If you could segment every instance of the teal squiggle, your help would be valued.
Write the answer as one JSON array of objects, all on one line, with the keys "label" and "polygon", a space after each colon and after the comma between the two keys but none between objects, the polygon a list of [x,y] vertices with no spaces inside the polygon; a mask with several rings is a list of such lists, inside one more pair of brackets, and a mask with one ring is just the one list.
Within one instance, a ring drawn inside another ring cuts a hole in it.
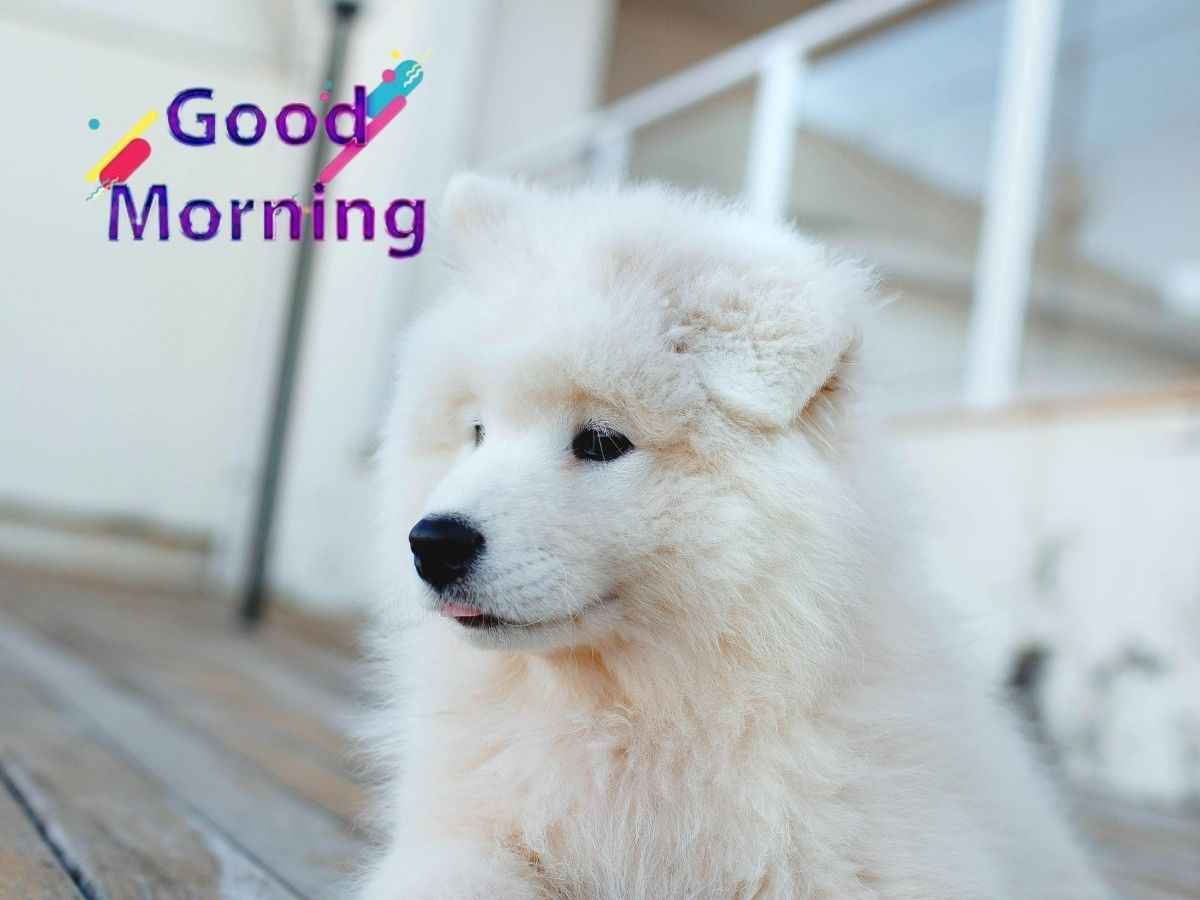
[{"label": "teal squiggle", "polygon": [[383,81],[367,95],[367,115],[373,118],[380,112],[397,96],[408,96],[423,80],[423,69],[420,63],[414,60],[405,60],[394,66],[395,78],[390,81]]}]

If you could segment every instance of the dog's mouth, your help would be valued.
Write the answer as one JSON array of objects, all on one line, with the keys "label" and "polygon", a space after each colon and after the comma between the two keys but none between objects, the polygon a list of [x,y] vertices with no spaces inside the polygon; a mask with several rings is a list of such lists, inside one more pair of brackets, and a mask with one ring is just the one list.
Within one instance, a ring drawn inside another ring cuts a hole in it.
[{"label": "dog's mouth", "polygon": [[442,615],[453,619],[463,627],[481,630],[519,624],[485,612],[477,607],[468,604],[456,602],[446,602],[440,607],[439,611]]},{"label": "dog's mouth", "polygon": [[588,610],[605,602],[589,604],[585,608],[561,618],[530,622],[508,619],[486,612],[475,605],[458,601],[444,601],[436,608],[440,615],[451,619],[464,628],[482,631],[509,628],[517,628],[529,631],[543,627],[578,621]]}]

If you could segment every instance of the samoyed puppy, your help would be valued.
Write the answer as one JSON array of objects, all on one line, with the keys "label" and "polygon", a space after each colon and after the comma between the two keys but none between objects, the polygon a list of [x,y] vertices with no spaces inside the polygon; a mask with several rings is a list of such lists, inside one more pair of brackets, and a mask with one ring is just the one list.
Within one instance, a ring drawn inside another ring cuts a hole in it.
[{"label": "samoyed puppy", "polygon": [[382,581],[375,637],[389,706],[378,714],[376,741],[390,773],[383,816],[388,842],[360,890],[366,900],[660,900],[664,898],[910,898],[914,900],[1092,900],[1105,895],[1009,716],[963,658],[951,614],[923,586],[912,562],[907,508],[854,395],[856,347],[873,299],[871,275],[783,227],[756,220],[737,208],[658,187],[556,193],[467,175],[452,182],[441,216],[451,265],[450,288],[406,334],[396,404],[382,449]]}]

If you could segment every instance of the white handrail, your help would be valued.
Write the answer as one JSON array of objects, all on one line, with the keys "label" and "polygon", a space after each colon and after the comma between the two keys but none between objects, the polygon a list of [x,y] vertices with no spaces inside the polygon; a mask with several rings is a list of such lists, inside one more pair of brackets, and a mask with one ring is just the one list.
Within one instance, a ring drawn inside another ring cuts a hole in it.
[{"label": "white handrail", "polygon": [[776,59],[785,51],[804,57],[814,50],[862,32],[898,16],[928,4],[928,0],[834,0],[659,81],[583,118],[544,138],[495,159],[484,168],[505,172],[538,169],[589,148],[598,134],[627,133],[664,118],[759,74],[765,60]]},{"label": "white handrail", "polygon": [[968,332],[965,398],[969,405],[979,407],[1002,405],[1010,401],[1017,387],[1036,239],[1042,179],[1048,151],[1047,142],[1051,122],[1062,0],[1010,0],[1008,31],[990,163],[991,169],[980,234],[974,298]]}]

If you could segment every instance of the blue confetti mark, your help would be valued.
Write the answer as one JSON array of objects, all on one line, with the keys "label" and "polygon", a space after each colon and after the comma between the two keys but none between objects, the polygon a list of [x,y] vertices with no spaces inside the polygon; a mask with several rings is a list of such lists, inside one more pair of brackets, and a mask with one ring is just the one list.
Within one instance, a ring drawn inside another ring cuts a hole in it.
[{"label": "blue confetti mark", "polygon": [[367,115],[373,118],[386,107],[397,96],[407,96],[423,81],[423,69],[420,63],[413,60],[406,60],[394,66],[395,78],[390,81],[381,82],[367,97]]}]

